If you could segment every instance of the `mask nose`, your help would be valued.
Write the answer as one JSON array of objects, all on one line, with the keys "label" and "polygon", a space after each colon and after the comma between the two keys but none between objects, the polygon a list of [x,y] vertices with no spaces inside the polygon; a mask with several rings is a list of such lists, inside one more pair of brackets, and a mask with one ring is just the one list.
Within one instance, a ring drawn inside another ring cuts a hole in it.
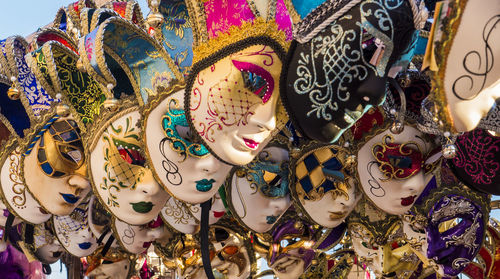
[{"label": "mask nose", "polygon": [[253,114],[249,116],[249,124],[258,128],[258,130],[262,132],[264,131],[268,132],[273,131],[276,127],[276,102],[269,101],[269,102],[263,105],[257,105],[252,112]]},{"label": "mask nose", "polygon": [[90,190],[90,188],[91,186],[89,181],[86,177],[76,174],[72,175],[71,175],[68,180],[68,184],[72,187],[76,188],[83,192],[83,191]]},{"label": "mask nose", "polygon": [[143,192],[141,193],[147,194],[151,196],[158,194],[162,192],[162,190],[160,186],[156,181],[153,176],[151,170],[147,169],[145,169],[144,174],[142,177],[140,182],[137,182],[137,190]]},{"label": "mask nose", "polygon": [[280,198],[271,199],[270,204],[269,202],[270,207],[274,209],[274,214],[277,215],[281,215],[290,205],[290,198],[288,194],[286,197]]},{"label": "mask nose", "polygon": [[356,96],[366,105],[378,106],[384,99],[386,91],[387,79],[386,77],[380,77],[376,75],[374,71],[369,71],[368,76],[359,87],[356,92]]},{"label": "mask nose", "polygon": [[198,159],[195,166],[196,170],[200,172],[202,172],[207,175],[211,175],[215,173],[220,169],[223,164],[223,163],[218,160],[212,155],[209,155],[204,158]]}]

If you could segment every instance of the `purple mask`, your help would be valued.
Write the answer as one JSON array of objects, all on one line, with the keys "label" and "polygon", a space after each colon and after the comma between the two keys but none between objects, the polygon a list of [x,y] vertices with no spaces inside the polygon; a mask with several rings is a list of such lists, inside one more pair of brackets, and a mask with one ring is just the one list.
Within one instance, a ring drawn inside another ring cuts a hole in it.
[{"label": "purple mask", "polygon": [[485,235],[485,226],[489,216],[489,200],[487,196],[471,190],[466,186],[458,182],[444,162],[440,167],[435,170],[435,176],[431,179],[423,193],[416,203],[412,211],[425,217],[427,221],[424,225],[427,237],[427,258],[435,261],[442,269],[445,277],[453,277],[462,272],[478,253]]}]

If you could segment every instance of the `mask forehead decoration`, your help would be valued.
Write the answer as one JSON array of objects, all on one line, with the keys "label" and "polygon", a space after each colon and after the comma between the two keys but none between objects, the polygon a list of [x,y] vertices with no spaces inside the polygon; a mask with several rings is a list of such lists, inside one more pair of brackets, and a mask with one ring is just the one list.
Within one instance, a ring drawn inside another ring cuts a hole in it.
[{"label": "mask forehead decoration", "polygon": [[411,229],[416,230],[425,229],[428,247],[425,255],[439,265],[442,275],[447,276],[455,276],[466,268],[479,251],[483,241],[490,209],[487,195],[470,190],[467,186],[459,182],[444,162],[433,171],[433,177],[411,211]]},{"label": "mask forehead decoration", "polygon": [[[450,132],[461,132],[473,130],[482,118],[486,116],[500,95],[498,94],[500,69],[498,58],[500,54],[500,49],[498,42],[500,38],[497,28],[500,22],[499,20],[500,6],[498,2],[460,1],[447,1],[439,6],[435,15],[433,40],[429,42],[430,46],[429,50],[435,53],[435,63],[431,64],[433,92],[432,99],[437,105],[438,118],[442,121],[441,129]],[[461,113],[465,110],[469,111],[467,114]]]},{"label": "mask forehead decoration", "polygon": [[[334,142],[365,113],[373,106],[377,106],[384,100],[387,78],[395,76],[397,72],[407,66],[399,63],[400,57],[410,50],[410,46],[416,38],[417,31],[426,19],[423,1],[420,6],[416,1],[399,1],[392,3],[385,1],[325,1],[298,23],[295,32],[296,41],[292,44],[287,60],[283,65],[281,80],[282,99],[294,125],[303,135],[321,142]],[[407,64],[410,59],[405,59]]]},{"label": "mask forehead decoration", "polygon": [[[194,63],[187,81],[185,108],[194,135],[220,160],[233,165],[244,165],[250,162],[262,149],[270,138],[277,122],[282,121],[283,111],[278,101],[279,73],[285,50],[291,37],[291,22],[289,14],[283,1],[272,1],[265,21],[256,11],[252,10],[252,2],[238,1],[231,5],[225,5],[219,0],[213,0],[201,4],[191,2],[192,9],[189,13],[192,18],[197,18],[192,23],[197,31],[194,36]],[[260,129],[255,125],[259,121]]]}]

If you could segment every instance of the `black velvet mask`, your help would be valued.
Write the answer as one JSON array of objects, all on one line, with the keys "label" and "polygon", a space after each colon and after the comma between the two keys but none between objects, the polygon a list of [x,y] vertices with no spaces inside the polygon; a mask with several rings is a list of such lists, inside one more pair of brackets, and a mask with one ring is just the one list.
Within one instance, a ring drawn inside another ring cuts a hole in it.
[{"label": "black velvet mask", "polygon": [[[296,27],[296,40],[292,44],[287,61],[283,66],[281,97],[294,124],[303,135],[322,142],[335,142],[343,132],[357,121],[370,107],[379,105],[385,98],[387,78],[391,68],[397,66],[405,67],[404,63],[400,63],[403,56],[406,62],[417,34],[413,17],[412,4],[418,11],[417,5],[409,1],[399,0],[388,1],[384,0],[345,1],[341,0],[328,0],[310,13]],[[353,6],[353,2],[359,2]]]}]

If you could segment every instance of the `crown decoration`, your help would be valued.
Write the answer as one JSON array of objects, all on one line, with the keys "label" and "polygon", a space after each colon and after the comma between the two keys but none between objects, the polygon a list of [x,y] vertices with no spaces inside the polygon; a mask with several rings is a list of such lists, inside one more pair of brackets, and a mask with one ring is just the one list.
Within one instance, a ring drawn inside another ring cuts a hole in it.
[{"label": "crown decoration", "polygon": [[26,57],[37,78],[50,95],[62,101],[62,104],[58,105],[58,114],[64,117],[67,112],[64,112],[63,105],[76,118],[78,123],[82,123],[80,129],[85,130],[85,126],[91,123],[99,113],[104,97],[102,86],[98,83],[88,74],[80,72],[77,65],[79,55],[75,44],[70,37],[63,32],[57,29],[43,29],[35,37],[35,46],[39,47]]},{"label": "crown decoration", "polygon": [[156,95],[156,88],[160,86],[167,88],[178,82],[184,80],[165,50],[143,30],[122,18],[113,17],[106,20],[86,36],[80,43],[80,50],[85,68],[94,78],[107,86],[109,91],[113,90],[113,95],[108,91],[108,99],[120,99],[122,93],[127,95],[135,94],[140,105],[147,104],[149,96]]},{"label": "crown decoration", "polygon": [[223,5],[221,0],[212,0],[206,1],[188,0],[187,3],[190,17],[194,26],[194,42],[193,46],[194,58],[193,64],[194,64],[224,49],[237,42],[245,39],[252,38],[267,37],[277,42],[283,49],[287,50],[292,36],[291,20],[286,6],[283,0],[271,1],[270,2],[267,18],[259,15],[255,7],[248,3],[253,3],[253,1],[237,1],[232,5]]},{"label": "crown decoration", "polygon": [[187,75],[193,62],[193,52],[192,48],[193,42],[193,30],[186,3],[184,0],[162,0],[158,1],[148,1],[151,12],[146,20],[149,27],[148,32],[156,38],[163,46],[183,74]]},{"label": "crown decoration", "polygon": [[25,60],[25,56],[29,51],[29,46],[25,39],[19,36],[13,36],[0,43],[4,55],[0,55],[0,62],[7,76],[11,79],[12,85],[12,89],[19,92],[20,99],[27,109],[26,110],[31,119],[39,118],[43,113],[49,109],[54,100],[45,90],[37,79]]}]

